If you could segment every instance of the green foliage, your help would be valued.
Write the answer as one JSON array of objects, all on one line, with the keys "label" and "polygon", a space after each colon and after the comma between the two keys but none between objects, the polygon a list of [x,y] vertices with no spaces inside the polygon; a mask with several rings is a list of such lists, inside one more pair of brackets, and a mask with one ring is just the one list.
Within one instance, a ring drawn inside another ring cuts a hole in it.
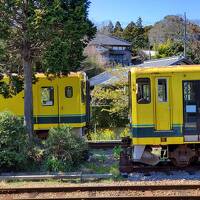
[{"label": "green foliage", "polygon": [[53,156],[50,157],[50,155],[45,161],[45,166],[47,170],[55,172],[62,171],[70,171],[72,168],[72,164],[70,163],[65,163],[61,160],[60,160],[57,158]]},{"label": "green foliage", "polygon": [[88,77],[89,78],[93,77],[105,71],[105,69],[103,65],[98,62],[96,57],[94,56],[90,56],[86,58],[82,63],[82,67],[83,69],[86,73]]},{"label": "green foliage", "polygon": [[107,156],[106,156],[104,151],[99,151],[97,155],[94,156],[94,160],[95,158],[100,164],[104,164],[107,158]]},{"label": "green foliage", "polygon": [[123,27],[122,29],[121,25],[119,21],[117,21],[114,28],[113,33],[113,35],[118,37],[121,38],[122,38],[123,31]]},{"label": "green foliage", "polygon": [[156,56],[157,58],[161,58],[175,56],[182,54],[184,49],[183,50],[183,45],[179,42],[173,42],[172,40],[168,40],[164,43],[160,44],[154,49],[158,52]]},{"label": "green foliage", "polygon": [[120,156],[120,153],[122,150],[121,146],[115,146],[113,150],[113,155],[115,159],[119,160]]},{"label": "green foliage", "polygon": [[[64,127],[57,128],[49,130],[49,136],[47,140],[42,142],[40,140],[36,140],[30,143],[28,141],[27,135],[24,130],[23,121],[22,119],[17,117],[12,114],[6,112],[0,114],[0,146],[1,150],[0,155],[0,171],[16,171],[20,170],[37,171],[63,171],[63,172],[68,171],[76,170],[84,160],[87,152],[87,145],[84,139],[77,136],[72,132],[70,128]],[[105,159],[102,155],[102,163]]]},{"label": "green foliage", "polygon": [[99,129],[95,132],[90,132],[88,136],[88,138],[94,141],[103,140],[114,140],[115,138],[115,134],[112,130],[108,129]]},{"label": "green foliage", "polygon": [[86,168],[93,172],[94,173],[100,174],[111,173],[113,176],[113,178],[119,178],[120,173],[119,171],[119,167],[118,163],[115,163],[111,165],[104,165],[106,164],[93,163],[95,162],[89,163],[88,162],[84,164],[84,168]]},{"label": "green foliage", "polygon": [[105,166],[93,163],[86,163],[84,166],[88,169],[90,169],[93,173],[102,174],[109,173],[110,169],[110,167],[109,166]]},{"label": "green foliage", "polygon": [[20,170],[24,169],[27,163],[28,155],[27,157],[28,146],[27,133],[26,135],[25,130],[23,124],[23,119],[18,117],[17,117],[11,113],[7,112],[2,112],[4,113],[0,113],[0,150],[1,148],[0,155],[0,166],[1,170],[5,171],[16,170]]},{"label": "green foliage", "polygon": [[121,78],[121,74],[123,74],[123,71],[119,71],[118,74],[120,74],[118,79],[122,81],[117,84],[118,85],[108,86],[103,87],[99,86],[95,87],[91,94],[92,98],[92,112],[94,117],[92,119],[93,124],[95,124],[99,127],[122,127],[128,124],[128,96],[126,86],[126,82],[122,76]]},{"label": "green foliage", "polygon": [[119,164],[117,163],[115,164],[114,164],[111,166],[109,171],[113,176],[115,180],[119,180],[122,178],[120,177]]},{"label": "green foliage", "polygon": [[[83,52],[84,47],[88,44],[89,40],[94,36],[96,29],[88,17],[88,10],[90,2],[87,0],[73,0],[48,1],[32,0],[28,1],[10,0],[11,1],[3,0],[0,3],[0,73],[4,73],[9,76],[13,72],[24,78],[25,91],[24,100],[24,111],[27,131],[31,140],[33,129],[33,122],[32,118],[33,112],[32,90],[33,74],[39,67],[39,72],[43,71],[47,74],[52,74],[58,76],[62,74],[66,75],[71,71],[76,71],[80,69],[81,63],[84,59]],[[11,91],[9,87],[1,84],[0,87],[3,86],[1,93],[5,91],[5,96],[12,96],[6,94]],[[22,85],[18,90],[14,90],[18,92],[21,91]],[[33,67],[36,62],[41,64],[37,64],[37,67]],[[11,83],[12,79],[8,81]]]},{"label": "green foliage", "polygon": [[[169,16],[164,17],[164,19],[158,22],[148,31],[148,35],[151,46],[156,46],[160,47],[158,48],[159,54],[158,52],[157,58],[166,57],[183,54],[184,48],[183,50],[183,45],[184,39],[183,41],[184,29],[184,20],[182,17],[173,15],[169,15]],[[200,64],[199,51],[199,46],[198,36],[200,33],[200,26],[197,25],[187,20],[187,35],[186,48],[187,58],[188,58],[196,64]],[[155,51],[156,50],[158,49],[154,47]]]},{"label": "green foliage", "polygon": [[8,98],[13,96],[17,94],[23,90],[23,78],[21,76],[17,76],[14,74],[10,74],[8,78],[6,79],[9,81],[5,82],[7,81],[0,81],[0,95],[3,95],[4,98]]},{"label": "green foliage", "polygon": [[[155,24],[151,29],[149,32],[149,39],[151,44],[154,45],[155,43],[159,44],[167,41],[168,40],[183,42],[184,24],[185,23],[183,18],[180,16],[172,15],[168,15],[170,16],[163,17],[165,18]],[[200,32],[200,27],[197,25],[187,20],[187,39],[190,40],[196,37]]]},{"label": "green foliage", "polygon": [[123,33],[123,38],[129,41],[132,45],[132,49],[137,50],[142,49],[148,47],[148,38],[145,32],[145,30],[142,24],[142,19],[139,17],[136,23],[132,22],[130,22],[124,30]]},{"label": "green foliage", "polygon": [[148,37],[148,33],[151,28],[151,26],[143,27],[141,17],[138,17],[138,19],[135,24],[132,20],[124,29],[123,29],[119,21],[116,22],[115,26],[111,25],[111,21],[107,26],[103,26],[103,28],[99,31],[101,32],[109,34],[113,34],[112,35],[126,40],[130,42],[132,46],[132,51],[138,51],[145,48],[149,48],[148,42],[149,44]]},{"label": "green foliage", "polygon": [[[45,72],[59,75],[61,73],[66,74],[70,71],[76,71],[80,69],[81,63],[85,58],[83,55],[83,51],[86,46],[90,40],[96,32],[96,28],[94,26],[88,18],[88,12],[87,12],[89,5],[89,0],[81,0],[77,1],[62,1],[57,7],[53,6],[54,12],[52,16],[56,27],[55,31],[53,28],[54,37],[48,44],[43,55],[43,68]],[[61,25],[57,24],[61,22]],[[56,14],[59,13],[59,15]]]},{"label": "green foliage", "polygon": [[130,135],[130,128],[126,128],[128,127],[124,128],[124,129],[120,134],[120,138],[125,137],[131,136]]},{"label": "green foliage", "polygon": [[48,138],[47,139],[45,143],[44,149],[45,151],[45,160],[44,164],[46,169],[50,171],[71,171],[79,166],[84,159],[84,155],[86,150],[87,150],[87,146],[85,141],[84,139],[77,136],[73,133],[72,132],[70,128],[66,127],[61,127],[57,128],[54,128],[50,129]]},{"label": "green foliage", "polygon": [[[57,74],[55,75],[65,74],[80,69],[81,63],[84,59],[83,53],[83,49],[94,35],[96,31],[96,29],[92,23],[88,18],[88,10],[90,2],[88,0],[66,1],[29,1],[28,4],[23,1],[13,0],[9,3],[3,0],[0,4],[0,17],[1,15],[0,24],[0,72],[7,73],[14,72],[19,75],[23,75],[23,59],[34,65],[35,62],[40,63],[39,71],[42,72],[41,65],[43,63],[43,72]],[[30,52],[30,55],[25,54]]]}]

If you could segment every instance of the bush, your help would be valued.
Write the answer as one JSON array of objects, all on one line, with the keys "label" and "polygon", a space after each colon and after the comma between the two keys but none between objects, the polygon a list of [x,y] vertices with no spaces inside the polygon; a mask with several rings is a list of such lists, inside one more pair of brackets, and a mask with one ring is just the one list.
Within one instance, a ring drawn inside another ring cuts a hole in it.
[{"label": "bush", "polygon": [[128,137],[131,137],[130,128],[127,127],[125,128],[124,129],[120,134],[120,138],[126,137],[130,136]]},{"label": "bush", "polygon": [[[119,83],[115,85],[103,86],[99,86],[95,87],[93,91],[91,93],[92,99],[91,103],[92,107],[92,114],[91,123],[95,124],[98,128],[115,127],[122,127],[126,126],[129,122],[128,117],[128,93],[126,85],[123,83]],[[124,80],[124,83],[125,82],[124,78],[119,75],[114,75],[120,79],[118,80]],[[122,75],[124,71],[120,71]]]},{"label": "bush", "polygon": [[79,167],[79,166],[84,159],[85,153],[87,150],[87,145],[84,139],[72,133],[71,129],[67,127],[57,127],[59,128],[54,128],[50,129],[48,138],[47,139],[44,146],[45,156],[45,161],[44,165],[46,170],[53,171],[71,171]]},{"label": "bush", "polygon": [[21,170],[25,168],[27,161],[27,156],[28,138],[23,125],[23,119],[18,117],[11,113],[7,112],[4,112],[0,113],[0,150],[1,148],[0,155],[0,167],[2,171],[8,171],[13,170],[11,171]]},{"label": "bush", "polygon": [[120,159],[120,154],[122,150],[121,146],[115,146],[113,149],[113,157],[118,160]]},{"label": "bush", "polygon": [[105,67],[100,63],[98,62],[98,58],[95,56],[91,56],[91,54],[89,58],[88,56],[82,63],[82,67],[87,74],[88,78],[91,78],[105,71]]},{"label": "bush", "polygon": [[98,130],[96,131],[98,132],[90,132],[88,136],[89,139],[92,140],[96,141],[103,140],[113,140],[115,139],[115,135],[114,131],[113,131],[109,129],[100,129]]}]

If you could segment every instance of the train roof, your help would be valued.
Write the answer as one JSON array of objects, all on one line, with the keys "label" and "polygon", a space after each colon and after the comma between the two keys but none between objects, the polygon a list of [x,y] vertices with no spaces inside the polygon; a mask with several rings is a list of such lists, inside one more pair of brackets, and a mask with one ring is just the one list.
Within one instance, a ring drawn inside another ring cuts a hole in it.
[{"label": "train roof", "polygon": [[[86,73],[82,71],[77,71],[79,72],[71,72],[66,76],[69,77],[85,77],[86,75]],[[46,75],[43,73],[37,73],[34,75],[38,78],[46,78]],[[17,77],[17,74],[13,73],[14,77],[16,75]],[[6,78],[7,77],[4,73],[4,78]],[[51,75],[48,76],[51,77]],[[53,78],[53,75],[52,76]]]},{"label": "train roof", "polygon": [[[85,75],[85,72],[80,71],[78,72],[71,72],[66,76],[69,77],[79,77]],[[36,77],[41,78],[45,77],[47,76],[43,73],[36,73]],[[50,75],[49,75],[50,77],[52,76]]]},{"label": "train roof", "polygon": [[177,65],[175,66],[165,66],[159,67],[161,66],[157,67],[158,66],[154,67],[135,67],[131,68],[130,72],[137,74],[149,74],[166,73],[174,73],[191,72],[200,72],[200,65]]}]

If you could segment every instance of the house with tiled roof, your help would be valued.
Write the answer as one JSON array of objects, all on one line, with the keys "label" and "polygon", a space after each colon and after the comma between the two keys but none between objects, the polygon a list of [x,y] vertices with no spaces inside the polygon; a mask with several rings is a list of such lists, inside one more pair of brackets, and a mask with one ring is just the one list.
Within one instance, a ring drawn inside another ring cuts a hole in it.
[{"label": "house with tiled roof", "polygon": [[96,61],[103,65],[108,66],[113,66],[117,64],[121,64],[123,66],[127,66],[131,65],[131,43],[129,43],[129,42],[113,36],[107,35],[101,33],[97,33],[95,38],[91,41],[85,49],[84,53],[89,57],[97,59],[96,60]]}]

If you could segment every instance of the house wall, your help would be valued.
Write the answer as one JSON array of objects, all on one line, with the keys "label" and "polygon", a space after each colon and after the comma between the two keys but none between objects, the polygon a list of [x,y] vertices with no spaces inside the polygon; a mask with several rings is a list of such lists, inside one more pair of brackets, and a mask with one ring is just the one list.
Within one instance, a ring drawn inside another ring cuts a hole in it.
[{"label": "house wall", "polygon": [[122,50],[118,51],[120,50],[116,51],[118,50],[114,51],[113,50],[109,52],[109,55],[110,63],[119,64],[117,63],[127,66],[131,65],[131,52],[128,50]]},{"label": "house wall", "polygon": [[102,54],[100,51],[98,51],[96,46],[94,45],[88,45],[84,50],[84,55],[88,56],[90,60],[93,60],[94,62],[98,62],[99,64],[106,65],[107,61],[106,57],[103,55]]},{"label": "house wall", "polygon": [[88,56],[91,59],[93,59],[99,63],[106,66],[106,65],[110,66],[111,65],[115,65],[119,63],[125,65],[131,65],[131,51],[127,50],[113,50],[113,49],[109,47],[110,48],[105,48],[99,45],[100,46],[94,45],[89,45],[85,48],[84,53],[84,54]]}]

